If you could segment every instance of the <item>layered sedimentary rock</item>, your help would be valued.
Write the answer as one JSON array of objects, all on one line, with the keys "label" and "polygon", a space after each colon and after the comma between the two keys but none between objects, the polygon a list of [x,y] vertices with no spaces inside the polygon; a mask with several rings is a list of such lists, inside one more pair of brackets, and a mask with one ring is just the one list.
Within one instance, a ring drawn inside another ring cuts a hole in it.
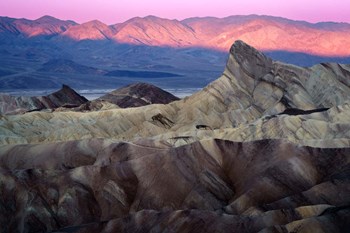
[{"label": "layered sedimentary rock", "polygon": [[[349,65],[333,64],[322,64],[307,68],[303,68],[274,61],[241,41],[237,41],[232,47],[225,71],[222,76],[199,92],[182,100],[165,105],[151,105],[139,108],[114,110],[86,113],[32,113],[20,116],[3,117],[0,129],[7,132],[0,139],[2,143],[34,143],[73,140],[85,138],[104,137],[125,140],[134,140],[139,137],[156,137],[165,140],[171,140],[183,137],[191,137],[196,136],[195,140],[203,138],[207,135],[225,139],[242,141],[269,138],[285,138],[307,145],[314,145],[309,140],[328,140],[336,146],[338,141],[333,139],[347,139],[349,124],[347,120],[349,115],[349,107],[348,102],[350,95],[349,81],[350,71]],[[315,112],[310,114],[292,115],[281,114],[289,109]],[[35,119],[36,124],[23,124],[29,119]],[[241,132],[235,135],[231,132],[232,137],[227,137],[227,131]],[[197,126],[206,126],[207,130],[197,129]],[[317,109],[325,110],[317,113]],[[59,130],[56,129],[55,125],[59,125]]]},{"label": "layered sedimentary rock", "polygon": [[232,47],[225,71],[221,77],[198,93],[184,99],[167,104],[154,104],[141,107],[87,112],[34,112],[13,116],[3,116],[0,120],[0,210],[0,224],[5,232],[179,232],[348,232],[350,228],[350,143],[350,69],[349,65],[321,64],[306,69],[274,61],[241,41],[237,41]]},{"label": "layered sedimentary rock", "polygon": [[67,107],[76,107],[88,101],[85,97],[81,96],[68,86],[64,84],[59,91],[53,93],[46,96],[30,97],[22,96],[18,96],[0,95],[0,115],[15,114],[28,112],[33,111],[39,111],[45,109],[53,109],[64,106]]},{"label": "layered sedimentary rock", "polygon": [[282,140],[267,140],[242,143],[220,140],[211,140],[196,142],[189,145],[174,148],[166,145],[155,147],[120,142],[118,143],[102,139],[89,140],[37,145],[8,146],[1,149],[1,208],[1,225],[6,226],[5,232],[24,231],[28,229],[43,232],[61,229],[61,232],[82,232],[151,231],[160,232],[170,230],[177,232],[211,232],[219,229],[223,232],[273,232],[277,229],[281,232],[292,231],[298,228],[315,232],[338,232],[349,228],[350,209],[348,205],[350,201],[349,176],[349,149],[321,149],[299,146]]}]

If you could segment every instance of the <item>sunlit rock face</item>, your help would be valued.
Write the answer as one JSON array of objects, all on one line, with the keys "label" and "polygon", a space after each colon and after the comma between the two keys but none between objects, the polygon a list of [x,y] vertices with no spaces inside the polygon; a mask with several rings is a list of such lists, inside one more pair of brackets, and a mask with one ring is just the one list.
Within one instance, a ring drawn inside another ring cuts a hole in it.
[{"label": "sunlit rock face", "polygon": [[307,69],[274,61],[242,41],[236,41],[231,47],[227,65],[222,76],[199,92],[187,98],[166,104],[153,104],[141,107],[80,112],[34,112],[18,115],[0,117],[0,136],[0,223],[4,232],[215,232],[344,232],[350,231],[350,173],[350,138],[349,65],[321,64]]}]

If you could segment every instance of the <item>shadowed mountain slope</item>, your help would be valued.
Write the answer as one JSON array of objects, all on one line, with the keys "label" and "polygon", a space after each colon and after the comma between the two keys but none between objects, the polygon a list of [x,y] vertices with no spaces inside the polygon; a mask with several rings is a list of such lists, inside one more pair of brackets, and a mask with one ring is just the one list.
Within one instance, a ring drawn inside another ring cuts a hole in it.
[{"label": "shadowed mountain slope", "polygon": [[58,91],[46,96],[34,97],[18,96],[20,97],[5,95],[0,95],[0,114],[15,114],[28,112],[33,111],[39,111],[45,109],[52,109],[57,108],[63,106],[69,107],[70,106],[78,106],[88,101],[85,97],[81,96],[68,86],[64,85],[59,91]]},{"label": "shadowed mountain slope", "polygon": [[42,68],[39,69],[40,72],[64,73],[89,74],[102,74],[106,72],[102,71],[95,68],[82,65],[70,60],[64,59],[53,59],[43,64]]},{"label": "shadowed mountain slope", "polygon": [[98,98],[97,100],[103,100],[117,105],[122,108],[135,107],[143,106],[151,104],[167,104],[171,102],[180,99],[170,93],[163,90],[153,85],[148,84],[144,83],[134,83],[111,92],[103,96]]}]

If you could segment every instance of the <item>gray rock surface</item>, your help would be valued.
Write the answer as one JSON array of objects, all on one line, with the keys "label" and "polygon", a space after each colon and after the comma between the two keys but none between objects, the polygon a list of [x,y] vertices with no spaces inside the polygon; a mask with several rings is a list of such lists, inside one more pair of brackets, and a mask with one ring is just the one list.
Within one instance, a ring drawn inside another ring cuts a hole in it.
[{"label": "gray rock surface", "polygon": [[[232,47],[225,71],[221,77],[190,97],[164,105],[151,105],[138,108],[118,109],[85,113],[64,112],[44,113],[32,113],[23,115],[2,117],[0,130],[7,133],[0,135],[0,140],[3,144],[24,143],[36,143],[75,140],[98,137],[132,141],[147,137],[154,137],[160,140],[171,141],[175,138],[190,137],[190,141],[212,137],[238,141],[245,141],[268,138],[282,138],[302,144],[313,146],[313,139],[318,147],[325,140],[328,146],[336,147],[348,145],[349,131],[349,105],[350,89],[349,85],[350,71],[349,65],[333,64],[322,64],[307,68],[303,68],[274,61],[266,57],[260,52],[241,41],[237,41]],[[279,114],[289,109],[297,109],[305,111],[329,108],[328,111],[304,115],[293,115]],[[214,130],[197,130],[196,125],[205,125]],[[35,124],[26,124],[27,121],[35,121]],[[177,145],[182,144],[181,140],[175,140]]]},{"label": "gray rock surface", "polygon": [[272,232],[276,228],[290,233],[299,228],[315,232],[340,232],[349,228],[350,209],[349,168],[350,148],[336,149],[323,149],[304,147],[281,140],[266,140],[242,143],[220,140],[206,140],[175,148],[165,145],[156,147],[101,139],[86,140],[36,145],[8,146],[1,148],[0,186],[1,225],[6,227],[4,232],[26,232],[26,230],[45,232],[61,229],[60,232],[133,232],[138,231],[211,232],[219,229],[223,232]]},{"label": "gray rock surface", "polygon": [[143,106],[151,104],[167,104],[174,101],[179,100],[179,98],[153,85],[145,83],[134,83],[127,86],[118,89],[98,98],[97,101],[101,100],[109,102],[117,105],[122,108],[135,107]]},{"label": "gray rock surface", "polygon": [[45,109],[54,109],[60,107],[76,107],[88,101],[85,97],[81,96],[68,86],[64,84],[59,91],[53,93],[46,96],[31,97],[23,96],[18,96],[0,95],[0,115],[9,115],[23,113],[33,111],[39,111]]}]

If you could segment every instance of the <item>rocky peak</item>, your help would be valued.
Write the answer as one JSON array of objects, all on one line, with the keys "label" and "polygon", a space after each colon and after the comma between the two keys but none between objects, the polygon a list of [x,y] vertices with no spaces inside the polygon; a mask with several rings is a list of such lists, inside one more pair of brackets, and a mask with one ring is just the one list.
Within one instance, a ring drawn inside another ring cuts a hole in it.
[{"label": "rocky peak", "polygon": [[80,95],[75,91],[67,85],[63,84],[61,89],[58,91],[51,94],[46,97],[50,100],[51,100],[53,108],[54,107],[58,107],[68,105],[77,106],[84,103],[88,101],[86,98]]},{"label": "rocky peak", "polygon": [[67,31],[62,34],[62,36],[64,36],[74,40],[103,40],[111,37],[114,33],[113,28],[112,28],[105,24],[97,20],[93,20],[88,22],[70,27]]},{"label": "rocky peak", "polygon": [[88,101],[86,98],[80,95],[68,86],[63,84],[61,89],[53,93],[46,96],[28,97],[30,96],[18,96],[0,95],[0,114],[4,115],[8,115],[28,112],[33,111],[37,111],[45,109],[54,109],[60,107],[76,107]]},{"label": "rocky peak", "polygon": [[85,23],[81,24],[82,25],[88,26],[91,27],[106,27],[107,25],[98,20],[93,20],[89,21]]},{"label": "rocky peak", "polygon": [[35,20],[35,22],[44,23],[49,23],[53,24],[59,22],[65,22],[54,17],[48,15],[44,15],[46,16],[43,16]]},{"label": "rocky peak", "polygon": [[266,57],[263,53],[252,47],[240,40],[238,40],[231,46],[230,53],[241,68],[241,69],[249,75],[255,78],[256,78],[271,71],[272,65],[272,59]]},{"label": "rocky peak", "polygon": [[158,87],[151,84],[143,83],[134,83],[127,86],[118,89],[99,98],[98,100],[104,100],[117,105],[122,108],[142,106],[152,104],[167,104],[171,102],[180,99],[170,93],[165,91]]}]

